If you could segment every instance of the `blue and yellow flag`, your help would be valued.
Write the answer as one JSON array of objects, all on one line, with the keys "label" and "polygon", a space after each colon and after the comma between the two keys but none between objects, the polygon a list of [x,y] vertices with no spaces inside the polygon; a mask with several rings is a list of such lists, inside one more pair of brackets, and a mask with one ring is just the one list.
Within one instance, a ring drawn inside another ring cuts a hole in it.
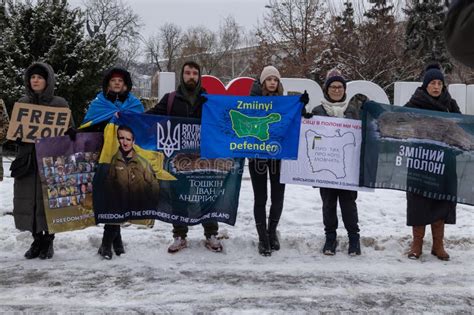
[{"label": "blue and yellow flag", "polygon": [[91,126],[105,121],[109,121],[114,115],[115,113],[120,112],[127,111],[137,113],[144,113],[144,108],[140,100],[130,93],[126,100],[123,103],[119,101],[112,102],[104,96],[103,92],[99,92],[96,97],[92,102],[87,112],[83,122],[79,128],[81,129],[86,128]]}]

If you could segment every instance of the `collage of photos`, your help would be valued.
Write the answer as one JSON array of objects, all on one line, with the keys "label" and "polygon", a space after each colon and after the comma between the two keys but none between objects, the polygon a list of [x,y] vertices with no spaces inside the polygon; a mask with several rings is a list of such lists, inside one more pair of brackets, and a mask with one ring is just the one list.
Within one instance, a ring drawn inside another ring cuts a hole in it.
[{"label": "collage of photos", "polygon": [[80,152],[67,156],[47,157],[43,158],[42,176],[46,179],[49,207],[51,209],[82,205],[84,206],[87,199],[91,200],[92,196],[92,183],[99,157],[99,152]]}]

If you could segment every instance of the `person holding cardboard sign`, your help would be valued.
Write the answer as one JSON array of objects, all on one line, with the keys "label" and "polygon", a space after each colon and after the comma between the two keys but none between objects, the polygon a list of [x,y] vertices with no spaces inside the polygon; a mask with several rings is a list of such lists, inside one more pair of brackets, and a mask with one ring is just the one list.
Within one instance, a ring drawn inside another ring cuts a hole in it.
[{"label": "person holding cardboard sign", "polygon": [[[36,160],[36,156],[34,143],[26,143],[21,141],[21,139],[17,139],[18,149],[16,157],[11,166],[11,176],[14,177],[14,188],[13,213],[16,229],[30,231],[35,239],[25,254],[25,258],[30,259],[38,257],[42,259],[49,259],[53,257],[54,251],[53,246],[54,234],[49,234],[46,219],[39,172]],[[24,76],[26,91],[26,95],[18,100],[18,103],[35,104],[40,110],[42,106],[59,107],[70,107],[64,98],[54,96],[55,79],[53,70],[51,66],[45,63],[38,62],[32,64],[26,71]]]}]

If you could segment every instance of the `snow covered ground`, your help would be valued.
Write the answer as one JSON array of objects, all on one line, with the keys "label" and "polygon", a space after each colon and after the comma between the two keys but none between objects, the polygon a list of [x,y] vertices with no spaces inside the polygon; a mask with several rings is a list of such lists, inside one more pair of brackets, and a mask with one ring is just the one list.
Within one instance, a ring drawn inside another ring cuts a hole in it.
[{"label": "snow covered ground", "polygon": [[[347,238],[340,219],[338,252],[333,258],[320,254],[324,238],[319,191],[310,187],[287,186],[284,210],[280,226],[282,249],[268,258],[257,255],[257,240],[252,211],[253,198],[251,185],[247,176],[243,181],[236,227],[220,224],[221,233],[229,237],[223,241],[225,248],[224,253],[213,253],[205,249],[201,226],[192,227],[189,234],[189,248],[171,256],[166,251],[171,239],[171,226],[157,220],[154,228],[148,230],[133,226],[125,227],[122,233],[127,253],[110,261],[103,261],[96,252],[101,240],[102,227],[93,227],[79,231],[57,234],[55,242],[56,255],[50,260],[27,260],[22,257],[32,241],[29,233],[16,231],[12,216],[4,214],[12,211],[13,180],[7,177],[0,185],[0,312],[28,312],[91,313],[106,312],[187,314],[192,313],[245,314],[274,314],[331,312],[419,313],[474,313],[474,206],[457,205],[457,224],[446,227],[446,246],[452,260],[444,263],[430,254],[431,232],[425,238],[424,254],[419,262],[407,259],[405,253],[410,244],[411,230],[405,224],[405,193],[387,190],[359,193],[358,204],[362,246],[362,257],[347,256]],[[9,161],[4,161],[5,169],[9,169]]]}]

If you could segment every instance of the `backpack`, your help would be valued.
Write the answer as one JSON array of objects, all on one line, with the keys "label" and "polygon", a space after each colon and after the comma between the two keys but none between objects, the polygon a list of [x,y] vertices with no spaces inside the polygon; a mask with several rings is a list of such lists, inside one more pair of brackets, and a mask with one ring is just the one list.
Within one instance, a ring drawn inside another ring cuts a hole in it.
[{"label": "backpack", "polygon": [[176,95],[176,91],[174,91],[169,93],[167,101],[167,115],[169,116],[171,112],[174,100]]}]

